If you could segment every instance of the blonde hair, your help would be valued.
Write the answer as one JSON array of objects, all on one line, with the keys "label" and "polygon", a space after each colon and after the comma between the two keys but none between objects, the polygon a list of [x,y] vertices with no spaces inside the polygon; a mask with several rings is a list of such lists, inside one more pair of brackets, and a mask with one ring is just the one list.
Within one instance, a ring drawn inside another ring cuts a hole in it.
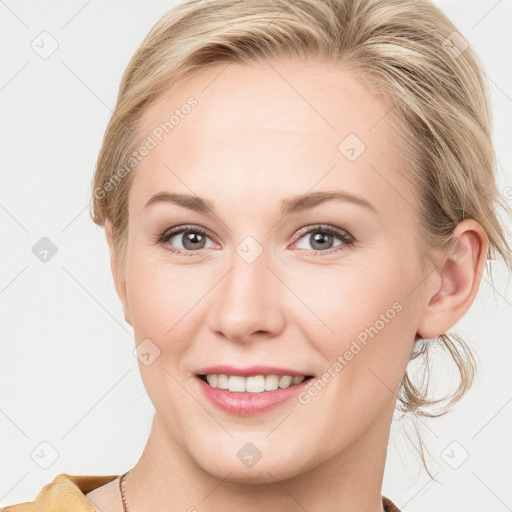
[{"label": "blonde hair", "polygon": [[[192,74],[211,64],[226,62],[249,63],[284,57],[325,60],[346,65],[370,90],[381,93],[392,104],[403,143],[402,151],[410,165],[404,176],[413,182],[420,195],[418,218],[418,243],[423,264],[429,260],[430,251],[450,244],[454,229],[463,219],[472,218],[481,224],[489,240],[489,260],[499,255],[512,270],[512,253],[496,212],[497,205],[510,211],[497,189],[495,181],[495,155],[491,138],[492,121],[487,88],[479,60],[448,18],[428,0],[247,0],[236,2],[229,0],[187,0],[164,15],[150,31],[132,58],[122,78],[114,113],[106,130],[92,185],[92,216],[95,223],[111,227],[114,241],[113,253],[123,270],[127,235],[128,194],[133,173],[126,163],[133,159],[139,135],[137,129],[145,109],[163,93],[170,92]],[[410,361],[422,356],[427,364],[422,384],[416,386],[405,371],[399,396],[399,409],[414,416],[438,416],[447,412],[471,388],[477,365],[469,347],[457,336],[444,333],[436,341],[448,351],[460,374],[460,382],[455,392],[439,399],[428,398],[428,353],[433,343],[418,344]],[[443,410],[434,413],[428,409],[445,401],[449,402]],[[427,472],[433,478],[426,465],[420,436],[420,453]]]}]

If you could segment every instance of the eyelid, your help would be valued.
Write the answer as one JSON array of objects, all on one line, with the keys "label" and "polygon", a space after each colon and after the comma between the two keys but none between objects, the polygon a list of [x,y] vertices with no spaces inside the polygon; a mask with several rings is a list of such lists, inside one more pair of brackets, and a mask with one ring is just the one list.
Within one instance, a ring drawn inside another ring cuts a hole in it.
[{"label": "eyelid", "polygon": [[355,241],[355,239],[347,230],[333,226],[329,224],[316,224],[314,225],[306,226],[298,231],[294,238],[292,243],[294,243],[305,235],[315,231],[331,232],[335,234],[342,239],[346,239],[351,241]]},{"label": "eyelid", "polygon": [[201,234],[203,234],[214,240],[215,238],[209,230],[198,225],[186,224],[182,225],[174,226],[166,230],[160,235],[156,236],[155,242],[163,243],[169,239],[172,235],[188,231],[195,231]]}]

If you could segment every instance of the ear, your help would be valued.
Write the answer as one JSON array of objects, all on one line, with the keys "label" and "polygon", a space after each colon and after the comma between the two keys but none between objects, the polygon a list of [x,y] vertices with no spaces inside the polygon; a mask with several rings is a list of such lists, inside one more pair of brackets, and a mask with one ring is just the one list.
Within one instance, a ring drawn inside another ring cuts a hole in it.
[{"label": "ear", "polygon": [[117,254],[115,250],[113,231],[111,223],[106,220],[105,227],[105,232],[110,254],[110,265],[116,291],[122,305],[124,317],[127,323],[132,325],[126,292],[126,282],[125,271],[119,267],[119,262]]},{"label": "ear", "polygon": [[459,321],[468,310],[473,302],[478,290],[485,265],[488,249],[488,239],[481,225],[475,219],[466,219],[457,225],[450,242],[442,251],[436,265],[439,270],[434,272],[436,278],[428,281],[436,284],[428,291],[427,298],[418,326],[418,335],[425,339],[432,339],[445,333]]}]

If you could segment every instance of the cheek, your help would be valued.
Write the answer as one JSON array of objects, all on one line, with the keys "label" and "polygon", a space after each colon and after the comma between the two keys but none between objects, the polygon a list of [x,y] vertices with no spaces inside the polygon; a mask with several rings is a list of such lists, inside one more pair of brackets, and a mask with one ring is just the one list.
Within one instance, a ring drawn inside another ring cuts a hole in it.
[{"label": "cheek", "polygon": [[[152,359],[147,365],[141,356],[142,352],[138,350],[140,374],[147,392],[156,410],[166,417],[167,426],[177,429],[180,422],[185,422],[186,413],[197,414],[188,394],[178,382],[182,380],[180,362],[194,339],[198,337],[197,332],[202,324],[198,319],[198,312],[201,308],[197,301],[206,294],[196,272],[192,270],[193,266],[172,266],[167,263],[142,255],[132,258],[132,272],[127,275],[127,292],[136,344],[150,352]],[[169,406],[169,401],[180,404],[180,412]]]},{"label": "cheek", "polygon": [[212,286],[212,276],[207,275],[207,271],[196,265],[172,265],[164,258],[141,252],[132,256],[131,272],[127,276],[127,296],[137,344],[144,338],[150,338],[165,354],[178,353],[187,347],[201,323],[198,317],[202,312],[201,301],[206,299],[209,290]]},{"label": "cheek", "polygon": [[[414,339],[416,311],[408,275],[413,276],[399,259],[391,258],[379,258],[379,265],[359,271],[349,264],[346,268],[326,269],[330,272],[316,272],[314,282],[301,278],[299,292],[311,310],[307,312],[308,324],[318,326],[313,332],[310,328],[305,334],[321,355],[327,371],[344,377],[333,379],[345,390],[352,388],[364,391],[372,382],[383,388],[395,388],[400,382],[411,353]],[[351,385],[340,384],[349,378]],[[316,318],[311,317],[312,310]]]},{"label": "cheek", "polygon": [[[382,330],[384,321],[386,326],[397,317],[397,310],[403,307],[405,286],[394,264],[387,264],[381,258],[378,267],[364,268],[350,262],[343,266],[319,268],[309,272],[303,272],[299,275],[287,274],[286,281],[294,283],[294,290],[307,306],[307,318],[316,317],[318,325],[323,325],[322,331],[324,346],[337,348],[342,341],[354,338],[366,328],[378,322],[378,329]],[[303,308],[299,310],[304,313]]]}]

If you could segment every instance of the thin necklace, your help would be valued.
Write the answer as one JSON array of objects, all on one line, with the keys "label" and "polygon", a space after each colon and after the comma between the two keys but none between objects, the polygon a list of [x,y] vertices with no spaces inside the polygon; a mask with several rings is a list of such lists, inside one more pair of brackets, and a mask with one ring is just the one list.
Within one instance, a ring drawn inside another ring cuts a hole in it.
[{"label": "thin necklace", "polygon": [[127,501],[125,494],[125,482],[127,475],[131,472],[133,468],[132,468],[121,476],[119,480],[119,484],[122,500],[123,508],[124,512],[129,512]]}]

